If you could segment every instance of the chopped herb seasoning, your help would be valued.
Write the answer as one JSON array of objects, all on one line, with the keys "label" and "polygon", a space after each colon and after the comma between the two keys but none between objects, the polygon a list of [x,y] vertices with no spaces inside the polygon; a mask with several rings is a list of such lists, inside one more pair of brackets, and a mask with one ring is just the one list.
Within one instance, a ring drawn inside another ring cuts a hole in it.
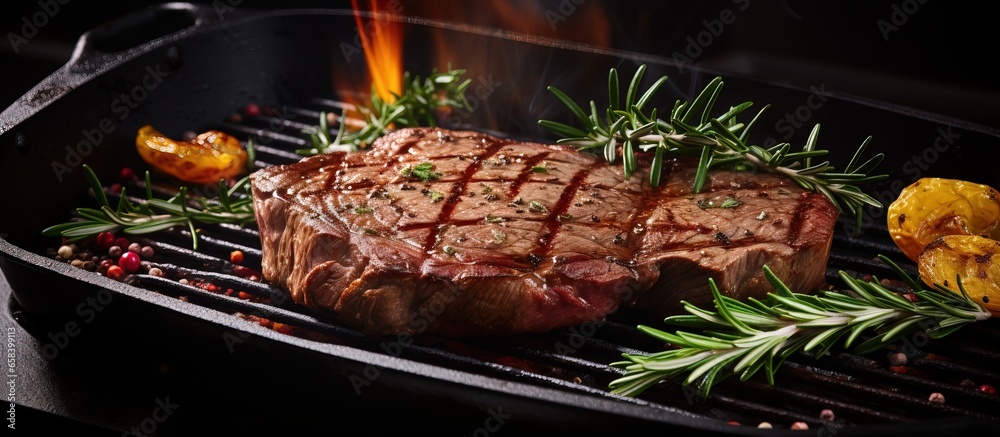
[{"label": "chopped herb seasoning", "polygon": [[494,229],[492,232],[494,240],[494,243],[498,245],[503,243],[504,242],[506,238],[506,234],[500,230]]},{"label": "chopped herb seasoning", "polygon": [[734,208],[742,203],[742,202],[734,198],[726,198],[720,206],[722,208]]},{"label": "chopped herb seasoning", "polygon": [[370,207],[366,206],[359,206],[354,209],[355,214],[368,214],[372,213],[372,209]]},{"label": "chopped herb seasoning", "polygon": [[429,197],[431,201],[435,203],[444,199],[444,195],[440,192],[427,190],[424,193],[425,196]]},{"label": "chopped herb seasoning", "polygon": [[566,221],[571,220],[575,217],[573,215],[566,213],[565,214],[561,214],[557,217],[561,220]]},{"label": "chopped herb seasoning", "polygon": [[443,252],[450,256],[454,256],[457,252],[455,248],[451,246],[443,246],[443,249],[442,247]]},{"label": "chopped herb seasoning", "polygon": [[698,207],[702,209],[717,208],[734,208],[742,203],[742,202],[732,197],[728,197],[718,204],[715,204],[714,201],[706,201],[702,199],[698,200],[697,203]]},{"label": "chopped herb seasoning", "polygon": [[548,212],[548,208],[540,202],[536,201],[531,201],[529,204],[529,210],[533,212],[540,213]]},{"label": "chopped herb seasoning", "polygon": [[488,223],[501,223],[507,220],[506,218],[495,216],[489,215],[488,214],[484,220]]},{"label": "chopped herb seasoning", "polygon": [[412,167],[408,165],[403,168],[400,173],[402,176],[413,179],[419,179],[424,182],[426,182],[437,179],[442,175],[432,171],[434,166],[431,162],[424,162]]},{"label": "chopped herb seasoning", "polygon": [[535,173],[548,173],[548,168],[544,165],[536,165],[531,168],[531,171]]}]

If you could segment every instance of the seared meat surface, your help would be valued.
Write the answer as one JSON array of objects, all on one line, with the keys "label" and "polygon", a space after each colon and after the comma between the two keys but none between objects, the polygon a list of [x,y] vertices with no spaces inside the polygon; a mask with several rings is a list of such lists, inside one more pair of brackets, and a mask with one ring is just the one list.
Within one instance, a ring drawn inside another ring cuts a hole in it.
[{"label": "seared meat surface", "polygon": [[368,152],[322,154],[293,164],[266,168],[251,175],[253,194],[263,250],[264,277],[288,290],[295,302],[330,313],[370,335],[419,334],[459,337],[539,332],[600,319],[624,305],[636,305],[660,316],[677,311],[681,299],[703,304],[710,302],[708,278],[714,278],[726,294],[739,297],[761,296],[770,290],[761,268],[768,264],[794,290],[808,292],[821,286],[838,211],[824,196],[806,191],[781,176],[748,172],[714,171],[703,193],[690,194],[696,163],[680,159],[665,166],[662,187],[650,188],[641,172],[626,181],[620,167],[568,147],[513,141],[475,132],[425,128],[401,129],[379,139]]}]

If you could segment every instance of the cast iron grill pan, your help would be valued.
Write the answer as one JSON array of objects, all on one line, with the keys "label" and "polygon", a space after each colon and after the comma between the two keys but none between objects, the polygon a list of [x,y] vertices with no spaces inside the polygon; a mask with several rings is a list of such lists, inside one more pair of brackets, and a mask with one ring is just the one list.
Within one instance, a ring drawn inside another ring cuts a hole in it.
[{"label": "cast iron grill pan", "polygon": [[[656,352],[663,346],[635,330],[637,324],[657,325],[649,316],[623,309],[602,321],[540,334],[457,340],[440,338],[372,339],[326,316],[290,302],[284,292],[271,285],[246,279],[247,272],[227,261],[231,250],[244,252],[243,268],[260,270],[260,237],[253,226],[202,225],[199,252],[191,251],[189,231],[176,228],[139,241],[156,249],[151,262],[166,272],[166,278],[134,274],[123,284],[46,260],[39,254],[54,243],[19,233],[2,242],[2,268],[27,308],[39,308],[25,281],[67,279],[84,287],[95,286],[138,298],[153,311],[178,311],[304,349],[317,350],[322,360],[353,362],[356,372],[341,371],[353,377],[366,358],[376,357],[389,368],[430,380],[431,391],[456,394],[443,387],[456,383],[440,374],[460,371],[459,381],[470,389],[497,390],[531,404],[540,401],[552,408],[576,410],[561,416],[535,417],[536,422],[589,424],[580,410],[602,410],[603,425],[638,420],[653,427],[738,434],[755,433],[756,423],[767,421],[782,429],[797,421],[807,422],[813,432],[860,434],[892,430],[918,434],[945,429],[996,429],[1000,422],[1000,397],[974,390],[980,384],[1000,385],[1000,376],[994,364],[1000,359],[1000,328],[994,320],[971,326],[942,341],[929,341],[920,335],[864,357],[838,348],[818,360],[801,354],[790,358],[776,374],[776,384],[770,385],[759,375],[744,383],[728,381],[716,386],[706,400],[695,400],[693,391],[674,382],[661,383],[634,400],[609,394],[607,384],[621,374],[607,365],[626,352]],[[261,93],[279,113],[234,117],[227,115],[240,107],[225,97],[211,108],[193,130],[218,129],[256,143],[257,167],[294,162],[301,158],[293,151],[306,145],[301,129],[313,125],[322,111],[339,113],[344,105],[335,98],[316,98],[329,92],[304,87],[306,92]],[[846,217],[839,223],[826,275],[831,285],[840,286],[839,271],[891,279],[893,273],[875,256],[885,254],[913,273],[915,268],[887,238],[885,226],[875,216],[860,235],[850,234]],[[894,111],[845,98],[828,106],[844,106],[846,113],[869,113],[896,118],[929,131],[942,126],[958,126],[967,138],[979,136],[996,143],[996,133],[927,115]],[[123,120],[123,128],[108,138],[116,141],[89,158],[101,176],[112,175],[116,165],[135,164],[126,159],[109,159],[107,149],[132,150],[129,126],[161,120],[154,101],[142,106],[142,120]],[[476,129],[497,135],[545,139],[528,121],[517,119],[479,125],[474,117],[455,127]],[[68,211],[85,197],[75,191],[56,203],[58,213],[45,214],[37,225],[66,220]],[[257,25],[274,22],[274,28],[290,33],[287,21],[316,19],[289,14],[257,14],[247,20]],[[136,48],[137,57],[191,54],[183,45],[152,44]],[[4,146],[13,139],[20,147],[43,113],[4,133]],[[910,355],[905,369],[890,369],[886,355],[897,351]],[[632,65],[643,60],[597,53],[603,64]],[[174,194],[177,187],[154,180],[153,191],[161,196]],[[59,103],[75,99],[72,94],[46,108],[50,117],[68,110]],[[207,281],[220,288],[213,292],[177,280]],[[548,118],[564,115],[547,106],[524,116],[529,119],[541,112]],[[177,127],[175,106],[158,124]],[[205,26],[185,38],[196,44],[200,32],[213,36],[213,27]],[[818,413],[827,407],[837,413],[834,421],[821,421]],[[19,147],[22,162],[44,161]],[[737,86],[774,91],[766,85],[737,81]],[[524,47],[493,35],[484,37],[490,42],[517,45],[510,50]],[[947,403],[929,402],[928,396],[935,391],[945,395]],[[691,86],[711,75],[689,71]],[[129,193],[144,193],[142,181],[126,187]],[[239,25],[223,22],[226,32],[239,33]],[[944,167],[953,161],[940,159],[943,173],[959,171]],[[6,222],[2,231],[24,229]],[[285,325],[280,333],[272,329],[275,323]],[[175,75],[191,74],[179,66]],[[500,105],[514,104],[497,96]],[[70,87],[81,93],[87,86]],[[732,420],[745,426],[725,425]]]},{"label": "cast iron grill pan", "polygon": [[[778,374],[775,387],[758,377],[744,383],[725,383],[715,389],[706,401],[696,401],[692,390],[668,382],[642,395],[642,399],[725,422],[790,424],[798,420],[831,430],[869,424],[921,422],[933,418],[967,417],[976,420],[996,421],[1000,399],[961,385],[963,380],[997,384],[1000,378],[991,365],[1000,355],[985,339],[1000,339],[1000,333],[991,326],[974,326],[946,341],[926,343],[926,337],[914,337],[909,344],[892,345],[883,353],[862,357],[840,349],[820,360],[804,355],[793,357]],[[168,274],[163,278],[140,274],[126,280],[130,284],[242,318],[291,325],[301,338],[332,342],[378,353],[386,339],[372,339],[325,316],[290,302],[280,289],[268,284],[248,280],[233,272],[234,266],[225,259],[231,251],[240,250],[246,255],[243,267],[260,270],[259,235],[253,227],[216,225],[201,227],[200,251],[189,250],[190,233],[177,227],[154,238],[137,240],[157,250],[152,264]],[[604,388],[621,373],[606,366],[625,352],[658,351],[657,345],[634,328],[637,323],[650,324],[649,315],[631,314],[626,308],[606,320],[542,334],[468,340],[433,338],[392,346],[403,357],[471,373],[611,398]],[[270,136],[269,146],[257,147],[257,165],[264,166],[294,162],[301,158],[293,150],[305,146],[304,140],[269,134],[268,126],[277,123],[302,127],[319,116],[319,111],[336,111],[320,102],[312,108],[301,107],[287,108],[294,118],[280,120],[270,116],[243,116],[238,123],[228,119],[208,126],[239,136],[244,140]],[[891,271],[873,255],[881,253],[898,260],[902,253],[889,245],[871,242],[861,254],[839,248],[851,245],[850,237],[839,234],[836,238],[827,277],[831,284],[839,284],[838,270],[891,277]],[[885,354],[900,351],[912,356],[905,370],[890,370]],[[177,282],[182,279],[207,281],[220,288],[218,293]],[[838,421],[820,422],[817,413],[826,407],[837,411]],[[263,303],[222,293],[229,288],[271,301]],[[947,403],[930,402],[926,397],[935,391],[946,395]],[[144,182],[125,187],[127,192],[145,192]],[[153,191],[167,195],[177,193],[162,184]],[[107,191],[113,202],[117,194]]]}]

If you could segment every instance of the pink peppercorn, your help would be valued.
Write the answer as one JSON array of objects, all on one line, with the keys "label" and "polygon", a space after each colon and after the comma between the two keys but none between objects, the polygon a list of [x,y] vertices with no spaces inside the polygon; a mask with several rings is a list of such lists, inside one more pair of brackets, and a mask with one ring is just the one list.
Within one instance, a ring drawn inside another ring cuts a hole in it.
[{"label": "pink peppercorn", "polygon": [[101,232],[96,238],[95,243],[98,248],[102,250],[106,250],[115,244],[116,238],[113,233],[109,232]]},{"label": "pink peppercorn", "polygon": [[106,276],[111,279],[118,280],[122,277],[124,273],[122,268],[116,265],[112,265],[107,269]]},{"label": "pink peppercorn", "polygon": [[906,365],[908,360],[906,354],[901,352],[897,352],[889,355],[889,362],[891,366],[901,366]]},{"label": "pink peppercorn", "polygon": [[252,116],[257,116],[261,115],[261,109],[258,105],[254,103],[250,103],[245,106],[243,111],[245,115]]},{"label": "pink peppercorn", "polygon": [[134,170],[129,167],[123,167],[120,171],[119,177],[120,181],[124,183],[134,181],[138,179],[138,178]]},{"label": "pink peppercorn", "polygon": [[118,265],[122,270],[126,272],[131,273],[138,271],[141,263],[140,257],[134,252],[127,252],[122,254],[119,260]]}]

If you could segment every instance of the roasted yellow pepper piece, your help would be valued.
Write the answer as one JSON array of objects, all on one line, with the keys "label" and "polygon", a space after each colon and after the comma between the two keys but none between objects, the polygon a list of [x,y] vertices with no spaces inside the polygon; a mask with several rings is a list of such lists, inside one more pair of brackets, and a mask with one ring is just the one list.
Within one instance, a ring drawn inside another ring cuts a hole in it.
[{"label": "roasted yellow pepper piece", "polygon": [[969,235],[951,235],[938,238],[928,245],[919,257],[918,267],[921,280],[930,287],[940,283],[955,292],[960,292],[956,280],[956,275],[961,277],[962,286],[972,300],[984,307],[994,316],[1000,316],[1000,241],[979,236]]},{"label": "roasted yellow pepper piece", "polygon": [[248,154],[237,138],[222,132],[212,130],[202,133],[190,141],[176,141],[167,137],[148,124],[139,129],[136,139],[136,145],[139,155],[151,166],[186,182],[202,184],[217,183],[222,179],[230,180],[242,174],[246,168]]},{"label": "roasted yellow pepper piece", "polygon": [[926,246],[939,237],[947,235],[972,235],[1000,237],[1000,192],[989,186],[960,180],[940,178],[922,178],[902,190],[899,196],[887,209],[887,224],[890,236],[907,257],[916,262]]}]

